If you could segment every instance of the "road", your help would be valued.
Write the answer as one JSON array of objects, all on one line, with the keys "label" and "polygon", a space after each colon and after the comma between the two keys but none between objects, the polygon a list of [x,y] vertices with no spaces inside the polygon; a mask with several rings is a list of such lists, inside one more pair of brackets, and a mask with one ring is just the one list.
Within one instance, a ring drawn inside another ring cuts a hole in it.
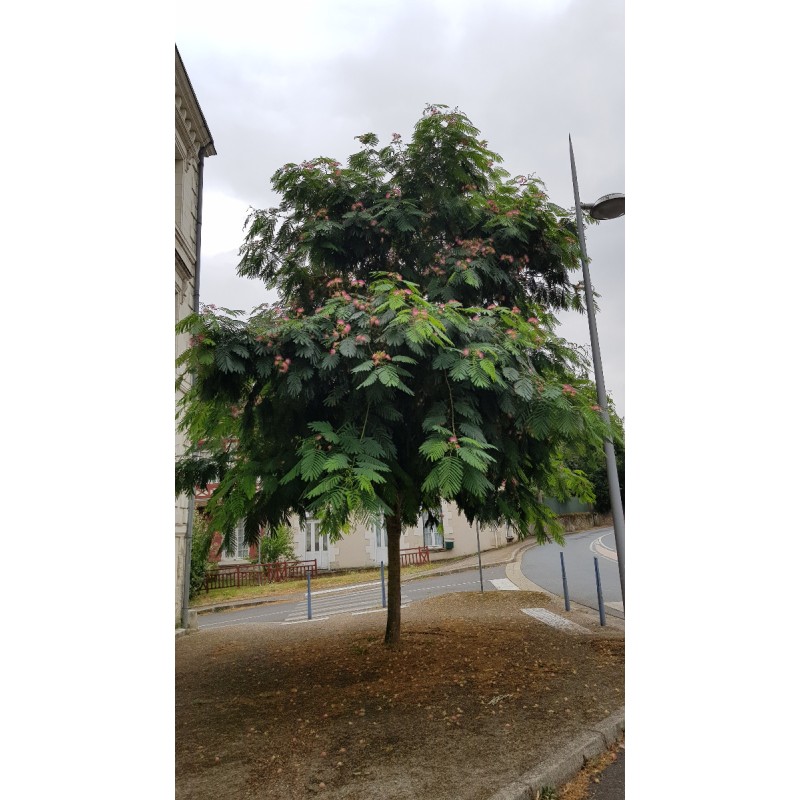
[{"label": "road", "polygon": [[570,601],[595,609],[599,609],[594,563],[597,556],[605,610],[608,616],[624,617],[618,567],[614,542],[613,528],[607,527],[566,535],[564,546],[553,543],[528,549],[523,553],[521,568],[523,575],[544,589],[559,596],[564,597],[560,556],[563,551]]},{"label": "road", "polygon": [[625,749],[619,749],[617,759],[608,766],[600,775],[600,782],[596,784],[590,783],[586,800],[624,800],[625,792]]},{"label": "road", "polygon": [[[278,625],[308,623],[306,596],[301,601],[277,602],[240,609],[198,615],[198,626],[201,630],[244,624],[269,624]],[[383,611],[380,581],[335,589],[311,591],[312,621],[322,622],[329,617],[340,614],[378,613]],[[478,569],[468,571],[435,576],[408,581],[401,583],[401,600],[404,605],[429,597],[459,591],[480,591],[480,582]],[[495,591],[502,587],[511,588],[506,578],[505,568],[500,566],[483,569],[484,591]]]}]

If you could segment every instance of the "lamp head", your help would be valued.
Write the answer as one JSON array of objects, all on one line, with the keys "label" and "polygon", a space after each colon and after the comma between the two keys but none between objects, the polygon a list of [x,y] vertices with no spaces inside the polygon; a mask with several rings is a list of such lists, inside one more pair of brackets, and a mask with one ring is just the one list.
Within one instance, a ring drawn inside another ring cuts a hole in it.
[{"label": "lamp head", "polygon": [[606,220],[620,217],[625,214],[625,195],[621,193],[612,193],[599,198],[595,203],[588,208],[588,213],[593,219],[600,220]]}]

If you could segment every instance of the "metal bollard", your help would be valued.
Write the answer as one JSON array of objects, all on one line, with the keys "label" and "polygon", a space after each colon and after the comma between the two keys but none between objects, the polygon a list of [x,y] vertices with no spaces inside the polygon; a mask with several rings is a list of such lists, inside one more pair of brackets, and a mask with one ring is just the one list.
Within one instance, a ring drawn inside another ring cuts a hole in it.
[{"label": "metal bollard", "polygon": [[478,563],[480,583],[480,588],[482,594],[484,591],[483,575],[482,570],[481,551],[479,529],[479,524],[476,520],[477,553],[478,557]]},{"label": "metal bollard", "polygon": [[311,575],[310,571],[307,571],[307,617],[310,621],[312,618],[311,593]]},{"label": "metal bollard", "polygon": [[598,558],[594,556],[594,563],[596,579],[598,600],[599,607],[600,621],[601,626],[605,626],[606,622],[600,575],[599,570]]},{"label": "metal bollard", "polygon": [[565,608],[566,611],[570,611],[570,604],[567,581],[563,551],[561,551],[560,556],[562,576],[563,588],[564,592]]},{"label": "metal bollard", "polygon": [[382,603],[382,607],[385,608],[387,607],[386,596],[385,584],[384,573],[384,563],[385,562],[381,561],[380,566],[381,585]]}]

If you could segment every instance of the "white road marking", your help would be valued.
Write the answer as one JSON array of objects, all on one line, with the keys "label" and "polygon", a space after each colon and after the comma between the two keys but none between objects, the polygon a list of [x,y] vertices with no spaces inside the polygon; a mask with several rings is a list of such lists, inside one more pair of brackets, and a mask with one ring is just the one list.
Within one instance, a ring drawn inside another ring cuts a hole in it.
[{"label": "white road marking", "polygon": [[306,619],[290,621],[285,621],[280,624],[287,625],[300,624],[308,622],[323,621],[328,619],[327,615],[326,617],[312,617],[312,619]]},{"label": "white road marking", "polygon": [[524,608],[522,612],[546,624],[556,628],[574,632],[587,633],[591,633],[588,629],[549,611],[543,608]]},{"label": "white road marking", "polygon": [[[359,615],[376,613],[388,610],[381,607],[382,608],[368,610],[364,611],[352,612],[352,615]],[[407,608],[411,603],[401,604],[400,608]]]},{"label": "white road marking", "polygon": [[[377,606],[378,610],[382,610],[380,593],[371,588],[365,590],[359,590],[346,595],[333,596],[318,599],[312,606],[312,613],[320,613],[328,616],[372,610]],[[285,621],[290,622],[303,618],[307,616],[307,601],[302,601],[295,605],[294,610],[286,616]]]},{"label": "white road marking", "polygon": [[601,557],[605,558],[612,561],[618,561],[616,550],[607,547],[602,541],[605,536],[613,535],[613,531],[612,533],[608,533],[594,540],[590,545],[590,551]]},{"label": "white road marking", "polygon": [[231,620],[227,620],[220,622],[214,622],[198,626],[201,629],[206,629],[216,627],[228,626],[242,623],[248,620],[261,619],[264,624],[282,624],[281,621],[271,620],[263,620],[261,615],[253,615],[251,616],[243,617]]},{"label": "white road marking", "polygon": [[497,590],[510,591],[519,590],[519,587],[515,584],[508,578],[502,578],[498,579],[492,579],[490,582],[494,585]]},{"label": "white road marking", "polygon": [[355,586],[347,586],[329,589],[312,591],[311,594],[313,596],[330,593],[347,591],[350,590],[359,590],[367,587],[378,586],[380,585],[380,581],[368,583],[358,584]]},{"label": "white road marking", "polygon": [[462,586],[479,584],[478,578],[474,580],[431,587],[424,587],[403,589],[404,592],[413,592],[437,590]]}]

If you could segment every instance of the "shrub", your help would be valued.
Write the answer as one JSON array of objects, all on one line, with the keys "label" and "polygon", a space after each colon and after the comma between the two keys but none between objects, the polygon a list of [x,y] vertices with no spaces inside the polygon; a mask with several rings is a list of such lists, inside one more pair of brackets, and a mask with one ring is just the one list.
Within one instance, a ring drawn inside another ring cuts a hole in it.
[{"label": "shrub", "polygon": [[260,547],[261,563],[273,563],[283,559],[292,561],[297,559],[294,549],[294,539],[291,529],[286,525],[281,525],[271,531],[265,532],[261,540]]},{"label": "shrub", "polygon": [[206,517],[200,511],[195,511],[193,519],[191,566],[189,598],[194,598],[202,588],[206,571],[209,565],[208,558],[214,533]]}]

